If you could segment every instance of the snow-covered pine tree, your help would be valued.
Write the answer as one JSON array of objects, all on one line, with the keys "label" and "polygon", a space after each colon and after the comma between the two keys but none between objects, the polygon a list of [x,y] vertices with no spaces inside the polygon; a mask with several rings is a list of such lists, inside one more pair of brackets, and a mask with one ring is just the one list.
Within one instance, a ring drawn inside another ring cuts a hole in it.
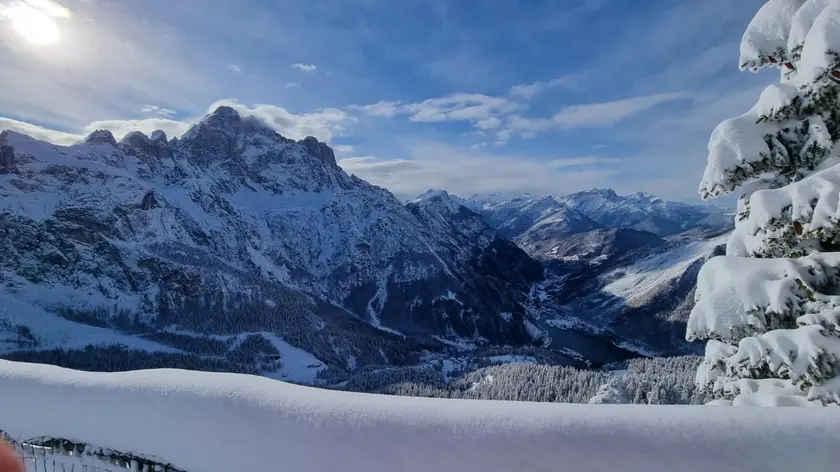
[{"label": "snow-covered pine tree", "polygon": [[688,321],[687,340],[708,339],[705,358],[697,372],[697,383],[719,399],[715,403],[741,405],[840,405],[840,182],[840,0],[769,0],[757,13],[742,38],[740,67],[753,71],[772,66],[780,70],[780,82],[766,88],[756,105],[744,115],[722,122],[710,138],[708,162],[699,191],[704,200],[740,190],[735,229],[728,242],[726,255],[710,260],[699,273],[695,306]]}]

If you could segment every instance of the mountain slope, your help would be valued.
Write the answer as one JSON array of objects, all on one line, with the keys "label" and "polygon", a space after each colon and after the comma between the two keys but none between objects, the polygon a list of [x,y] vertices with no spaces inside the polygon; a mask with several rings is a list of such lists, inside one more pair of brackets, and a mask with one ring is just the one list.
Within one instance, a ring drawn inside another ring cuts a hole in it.
[{"label": "mountain slope", "polygon": [[[390,193],[347,174],[337,166],[331,148],[310,137],[296,143],[227,107],[221,107],[180,137],[169,140],[161,131],[152,134],[130,133],[118,144],[107,130],[94,132],[82,143],[67,147],[55,146],[9,131],[0,134],[4,163],[0,176],[0,292],[26,308],[90,325],[110,326],[131,334],[169,329],[223,335],[251,332],[273,332],[331,364],[350,369],[362,364],[403,362],[420,352],[433,336],[503,344],[525,344],[534,342],[525,325],[522,288],[542,276],[519,249],[498,240],[494,232],[475,217],[467,231],[440,223],[437,211],[419,211],[398,201]],[[500,254],[511,263],[502,270],[485,263],[488,254]]]},{"label": "mountain slope", "polygon": [[697,352],[704,347],[698,343],[690,344],[685,341],[685,322],[694,303],[693,292],[698,271],[705,261],[723,251],[728,234],[713,232],[673,240],[653,246],[644,246],[606,258],[552,260],[547,267],[548,279],[539,285],[544,300],[558,314],[555,319],[546,321],[549,325],[571,327],[594,334],[601,334],[612,338],[622,347],[652,355],[671,355]]}]

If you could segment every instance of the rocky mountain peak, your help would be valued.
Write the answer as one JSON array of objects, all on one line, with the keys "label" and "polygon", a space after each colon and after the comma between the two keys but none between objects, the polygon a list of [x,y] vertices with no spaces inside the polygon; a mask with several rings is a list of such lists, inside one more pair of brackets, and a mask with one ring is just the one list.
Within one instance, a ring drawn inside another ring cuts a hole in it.
[{"label": "rocky mountain peak", "polygon": [[111,131],[106,129],[97,129],[91,133],[85,138],[84,142],[90,144],[109,144],[115,147],[117,146],[117,142]]},{"label": "rocky mountain peak", "polygon": [[133,146],[139,149],[144,149],[149,146],[150,142],[149,138],[146,135],[139,131],[132,131],[124,136],[122,140],[120,141],[119,145],[128,145]]},{"label": "rocky mountain peak", "polygon": [[168,141],[166,133],[162,130],[159,129],[152,132],[150,138],[153,141],[161,141],[165,142]]},{"label": "rocky mountain peak", "polygon": [[334,152],[326,143],[321,142],[316,138],[312,136],[308,136],[299,142],[303,144],[310,153],[315,156],[325,165],[331,168],[337,168],[337,165]]}]

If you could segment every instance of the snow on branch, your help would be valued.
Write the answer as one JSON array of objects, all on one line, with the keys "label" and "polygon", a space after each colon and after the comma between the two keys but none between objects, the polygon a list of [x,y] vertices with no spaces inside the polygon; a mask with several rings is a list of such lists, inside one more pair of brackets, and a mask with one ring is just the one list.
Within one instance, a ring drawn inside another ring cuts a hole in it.
[{"label": "snow on branch", "polygon": [[798,9],[792,19],[788,37],[787,48],[791,56],[794,60],[798,60],[801,54],[807,36],[817,18],[823,10],[830,6],[836,0],[806,0],[802,6]]},{"label": "snow on branch", "polygon": [[789,61],[787,50],[788,40],[794,15],[806,0],[769,0],[756,14],[744,33],[740,47],[740,66],[742,70],[747,69],[755,72],[768,65],[778,65]]},{"label": "snow on branch", "polygon": [[813,401],[819,401],[822,405],[835,404],[840,404],[840,377],[835,377],[824,382],[823,384],[812,387],[808,393],[807,399]]},{"label": "snow on branch", "polygon": [[766,379],[741,379],[729,382],[725,386],[725,395],[734,396],[732,406],[775,406],[779,407],[796,406],[805,406],[816,407],[822,404],[818,402],[809,400],[797,386],[793,385],[790,380],[770,378]]},{"label": "snow on branch", "polygon": [[811,239],[831,244],[840,237],[840,165],[836,165],[783,188],[759,190],[752,194],[746,204],[742,219],[736,222],[736,229],[746,250],[752,255],[763,256],[783,256],[792,254],[799,244]]},{"label": "snow on branch", "polygon": [[837,366],[840,359],[840,338],[826,334],[821,326],[812,325],[789,330],[781,329],[765,333],[759,336],[746,338],[740,341],[737,352],[727,362],[727,376],[745,379],[760,379],[772,376],[789,380],[795,385],[806,387],[819,384],[837,375]]},{"label": "snow on branch", "polygon": [[698,368],[695,380],[696,385],[705,390],[705,393],[711,393],[722,390],[722,381],[726,380],[725,376],[726,372],[726,363],[729,358],[737,352],[737,347],[726,343],[715,340],[709,340],[706,346],[704,359]]},{"label": "snow on branch", "polygon": [[834,4],[823,9],[815,19],[805,38],[801,48],[801,57],[797,65],[798,70],[795,81],[800,87],[820,87],[832,80],[831,76],[840,64],[840,27],[840,6]]},{"label": "snow on branch", "polygon": [[[840,273],[840,253],[825,253],[794,259],[760,259],[743,257],[721,256],[709,260],[702,268],[699,274],[694,306],[688,321],[686,338],[690,341],[697,339],[714,339],[730,343],[734,343],[746,337],[776,329],[794,328],[798,317],[837,302],[835,298],[820,294],[819,291],[835,281]],[[809,304],[819,304],[815,308]]]}]

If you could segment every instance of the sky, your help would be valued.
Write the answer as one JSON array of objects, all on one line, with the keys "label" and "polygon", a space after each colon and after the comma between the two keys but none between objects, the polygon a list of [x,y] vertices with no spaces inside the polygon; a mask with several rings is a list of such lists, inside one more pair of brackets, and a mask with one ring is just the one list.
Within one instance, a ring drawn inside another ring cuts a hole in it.
[{"label": "sky", "polygon": [[283,0],[0,0],[0,129],[9,128],[61,144],[70,144],[95,129],[110,128],[118,139],[128,131],[164,129],[171,138],[223,103],[259,118],[285,136],[296,139],[311,135],[332,145],[342,168],[407,199],[429,188],[441,188],[462,196],[485,193],[560,195],[594,187],[615,189],[621,193],[644,191],[675,200],[696,201],[710,133],[721,120],[747,112],[764,86],[778,79],[772,72],[755,74],[738,70],[739,42],[745,28],[764,0]]}]

